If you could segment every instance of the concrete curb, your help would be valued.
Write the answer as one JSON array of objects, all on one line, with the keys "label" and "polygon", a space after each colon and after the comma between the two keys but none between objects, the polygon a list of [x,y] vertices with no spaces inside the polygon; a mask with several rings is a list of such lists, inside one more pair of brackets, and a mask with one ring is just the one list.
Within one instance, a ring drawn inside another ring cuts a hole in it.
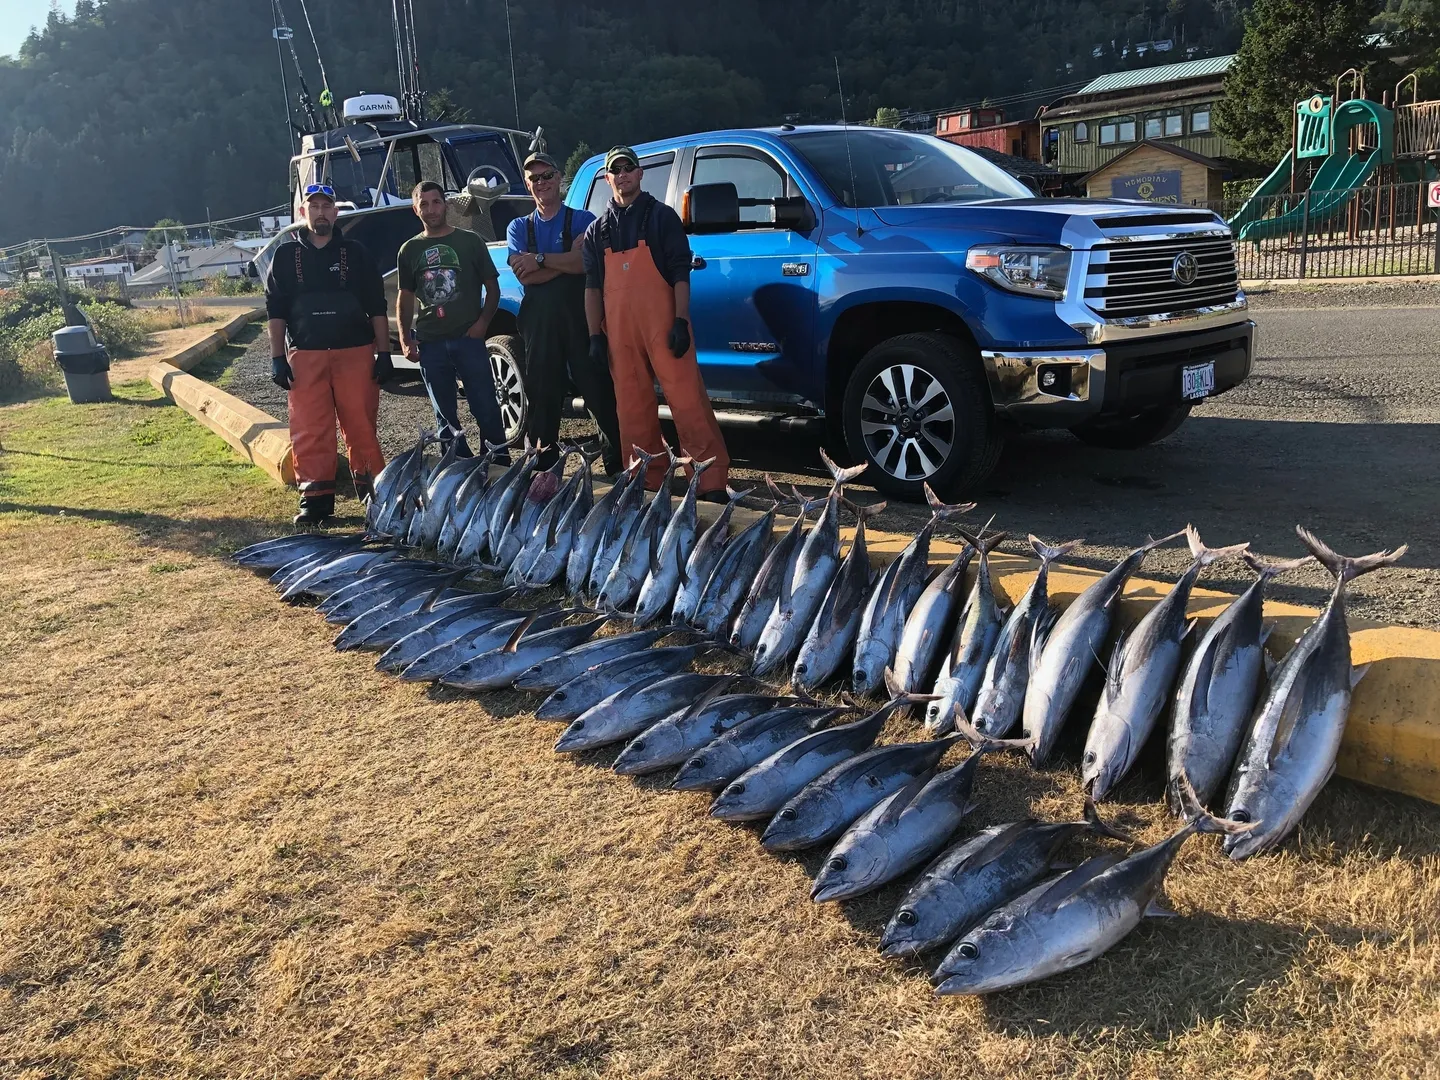
[{"label": "concrete curb", "polygon": [[204,360],[213,355],[226,345],[250,322],[264,316],[266,308],[258,307],[241,313],[228,320],[220,329],[177,353],[157,363],[170,365],[183,372],[188,372]]},{"label": "concrete curb", "polygon": [[1248,293],[1320,290],[1360,285],[1422,283],[1440,286],[1440,275],[1434,274],[1407,275],[1331,278],[1242,279],[1241,288]]},{"label": "concrete curb", "polygon": [[255,464],[280,483],[292,486],[296,483],[292,446],[287,425],[232,395],[188,374],[189,370],[215,353],[252,321],[265,316],[265,308],[260,307],[235,315],[219,330],[166,360],[155,363],[146,374],[150,382],[180,407],[222,438],[243,457]]},{"label": "concrete curb", "polygon": [[280,483],[293,486],[296,482],[292,447],[287,425],[237,398],[165,362],[154,364],[148,374],[149,382],[172,399],[176,404],[222,438],[243,457],[255,464]]}]

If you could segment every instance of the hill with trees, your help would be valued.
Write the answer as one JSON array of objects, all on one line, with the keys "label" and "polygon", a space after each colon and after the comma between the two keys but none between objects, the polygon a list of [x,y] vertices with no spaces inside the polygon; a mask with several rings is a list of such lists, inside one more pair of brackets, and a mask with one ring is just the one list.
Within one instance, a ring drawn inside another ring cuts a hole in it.
[{"label": "hill with trees", "polygon": [[[726,0],[677,5],[659,0],[510,0],[517,89],[512,92],[504,0],[424,0],[416,9],[423,83],[476,121],[515,126],[540,125],[562,159],[583,141],[596,148],[715,127],[839,117],[834,60],[841,62],[849,118],[874,117],[882,107],[906,112],[1066,88],[1107,70],[1179,59],[1190,45],[1204,56],[1235,49],[1247,0],[866,0]],[[0,243],[174,218],[189,221],[254,211],[286,200],[285,162],[291,151],[281,91],[282,62],[293,94],[296,81],[289,55],[277,56],[270,5],[256,0],[78,0],[73,18],[54,13],[12,58],[0,58]],[[309,0],[308,7],[334,94],[393,91],[396,84],[390,6],[385,0]],[[312,95],[321,83],[297,0],[283,0]],[[1174,49],[1137,56],[1132,43],[1169,39]]]}]

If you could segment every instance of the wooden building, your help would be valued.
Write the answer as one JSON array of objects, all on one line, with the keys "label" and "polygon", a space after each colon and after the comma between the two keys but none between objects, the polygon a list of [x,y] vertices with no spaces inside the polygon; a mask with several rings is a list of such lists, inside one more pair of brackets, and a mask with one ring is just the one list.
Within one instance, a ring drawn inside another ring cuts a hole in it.
[{"label": "wooden building", "polygon": [[1223,78],[1235,60],[1234,55],[1228,55],[1107,74],[1042,111],[1039,117],[1041,159],[1063,174],[1092,173],[1142,143],[1176,146],[1209,159],[1222,161],[1231,157],[1231,146],[1215,129],[1214,107],[1223,97]]},{"label": "wooden building", "polygon": [[937,117],[935,134],[945,140],[974,149],[983,148],[1012,157],[1039,162],[1041,146],[1039,119],[1034,119],[1005,122],[1003,110],[991,108],[970,108],[940,113]]},{"label": "wooden building", "polygon": [[1222,163],[1173,143],[1142,141],[1131,146],[1085,177],[1085,194],[1091,198],[1114,198],[1140,200],[1174,206],[1188,206],[1218,203],[1223,199],[1222,183],[1229,172]]}]

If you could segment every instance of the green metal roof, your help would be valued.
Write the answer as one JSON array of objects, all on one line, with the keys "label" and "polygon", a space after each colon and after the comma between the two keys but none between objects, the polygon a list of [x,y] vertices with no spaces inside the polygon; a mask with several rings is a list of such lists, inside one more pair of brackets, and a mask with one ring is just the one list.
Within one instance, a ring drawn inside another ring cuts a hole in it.
[{"label": "green metal roof", "polygon": [[1106,74],[1095,79],[1078,91],[1076,96],[1123,90],[1170,82],[1224,74],[1232,65],[1236,58],[1234,54],[1213,57]]}]

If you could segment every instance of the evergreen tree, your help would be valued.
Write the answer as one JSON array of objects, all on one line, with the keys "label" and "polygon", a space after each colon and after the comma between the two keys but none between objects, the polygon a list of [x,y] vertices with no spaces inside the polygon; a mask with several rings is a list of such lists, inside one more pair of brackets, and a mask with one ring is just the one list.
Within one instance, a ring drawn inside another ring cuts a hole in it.
[{"label": "evergreen tree", "polygon": [[1245,20],[1244,36],[1235,61],[1225,79],[1225,97],[1216,109],[1219,131],[1234,141],[1240,156],[1261,164],[1274,164],[1289,150],[1292,139],[1292,112],[1295,100],[1312,91],[1333,88],[1335,78],[1351,66],[1363,70],[1375,61],[1376,50],[1365,42],[1378,9],[1377,0],[1256,0]]}]

